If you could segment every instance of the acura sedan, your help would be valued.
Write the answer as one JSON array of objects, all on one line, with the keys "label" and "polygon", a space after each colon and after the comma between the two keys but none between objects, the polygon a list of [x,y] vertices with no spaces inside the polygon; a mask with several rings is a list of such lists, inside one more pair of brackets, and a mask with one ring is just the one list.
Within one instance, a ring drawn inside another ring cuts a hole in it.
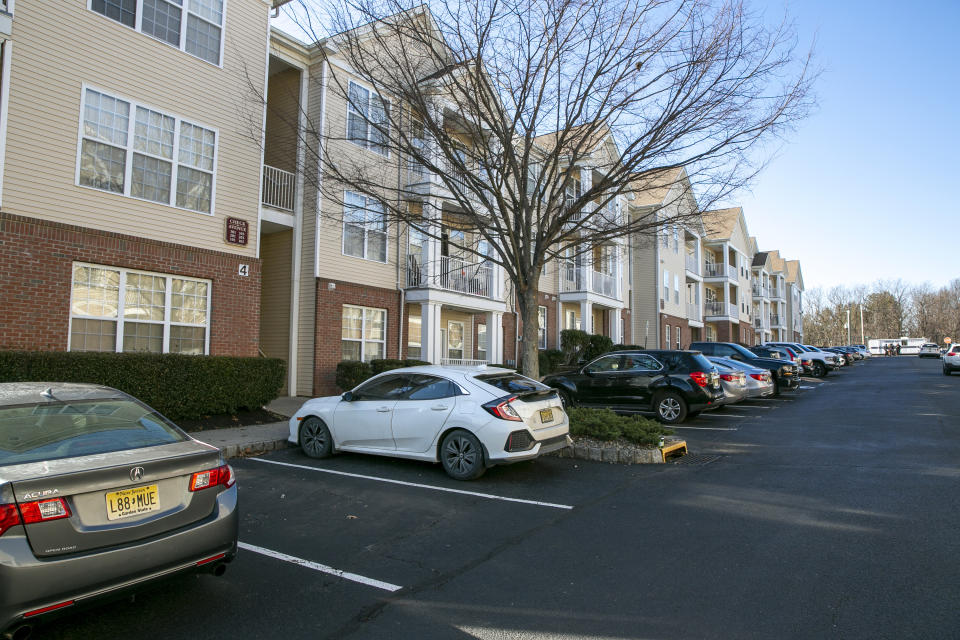
[{"label": "acura sedan", "polygon": [[307,456],[323,459],[338,451],[344,451],[438,462],[453,479],[466,480],[478,478],[490,466],[532,459],[570,445],[568,417],[555,390],[509,369],[486,367],[448,367],[431,365],[396,369],[378,375],[342,395],[308,400],[289,421],[289,441],[300,446]]},{"label": "acura sedan", "polygon": [[238,529],[237,492],[233,473],[217,448],[196,441],[152,409],[123,392],[102,386],[59,383],[0,383],[0,635],[25,639],[37,623],[158,579],[187,572],[212,572],[219,576],[236,554]]}]

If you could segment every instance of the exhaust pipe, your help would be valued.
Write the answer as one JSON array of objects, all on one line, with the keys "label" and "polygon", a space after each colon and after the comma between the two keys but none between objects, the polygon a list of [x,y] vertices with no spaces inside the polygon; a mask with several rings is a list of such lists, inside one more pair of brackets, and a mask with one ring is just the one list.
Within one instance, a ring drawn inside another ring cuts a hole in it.
[{"label": "exhaust pipe", "polygon": [[214,576],[219,577],[224,575],[226,571],[226,564],[222,563],[214,568],[212,572]]},{"label": "exhaust pipe", "polygon": [[6,640],[26,640],[31,637],[34,628],[28,624],[24,624],[8,631],[3,634],[3,638]]}]

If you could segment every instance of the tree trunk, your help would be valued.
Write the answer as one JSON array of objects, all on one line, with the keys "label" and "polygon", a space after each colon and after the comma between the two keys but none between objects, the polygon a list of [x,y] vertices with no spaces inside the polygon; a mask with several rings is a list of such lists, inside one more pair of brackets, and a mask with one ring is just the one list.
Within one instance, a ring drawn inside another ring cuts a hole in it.
[{"label": "tree trunk", "polygon": [[522,356],[522,374],[535,379],[539,379],[539,363],[538,340],[539,331],[538,318],[538,290],[534,289],[518,290],[517,295],[518,307],[522,328],[521,352]]}]

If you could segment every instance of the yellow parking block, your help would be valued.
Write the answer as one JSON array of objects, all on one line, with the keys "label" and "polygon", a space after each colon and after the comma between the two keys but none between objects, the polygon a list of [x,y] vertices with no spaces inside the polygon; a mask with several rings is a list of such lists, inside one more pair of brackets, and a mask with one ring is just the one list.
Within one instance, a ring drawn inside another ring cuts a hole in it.
[{"label": "yellow parking block", "polygon": [[666,462],[668,458],[682,457],[688,453],[687,445],[685,441],[678,441],[665,446],[660,449],[663,457],[663,462]]}]

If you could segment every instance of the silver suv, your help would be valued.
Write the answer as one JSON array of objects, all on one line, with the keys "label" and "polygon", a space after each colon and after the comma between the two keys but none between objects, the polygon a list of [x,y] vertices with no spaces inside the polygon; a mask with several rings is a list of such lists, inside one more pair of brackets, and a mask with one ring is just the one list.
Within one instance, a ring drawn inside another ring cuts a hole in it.
[{"label": "silver suv", "polygon": [[943,357],[943,375],[949,375],[954,371],[960,370],[960,344],[953,344]]}]

